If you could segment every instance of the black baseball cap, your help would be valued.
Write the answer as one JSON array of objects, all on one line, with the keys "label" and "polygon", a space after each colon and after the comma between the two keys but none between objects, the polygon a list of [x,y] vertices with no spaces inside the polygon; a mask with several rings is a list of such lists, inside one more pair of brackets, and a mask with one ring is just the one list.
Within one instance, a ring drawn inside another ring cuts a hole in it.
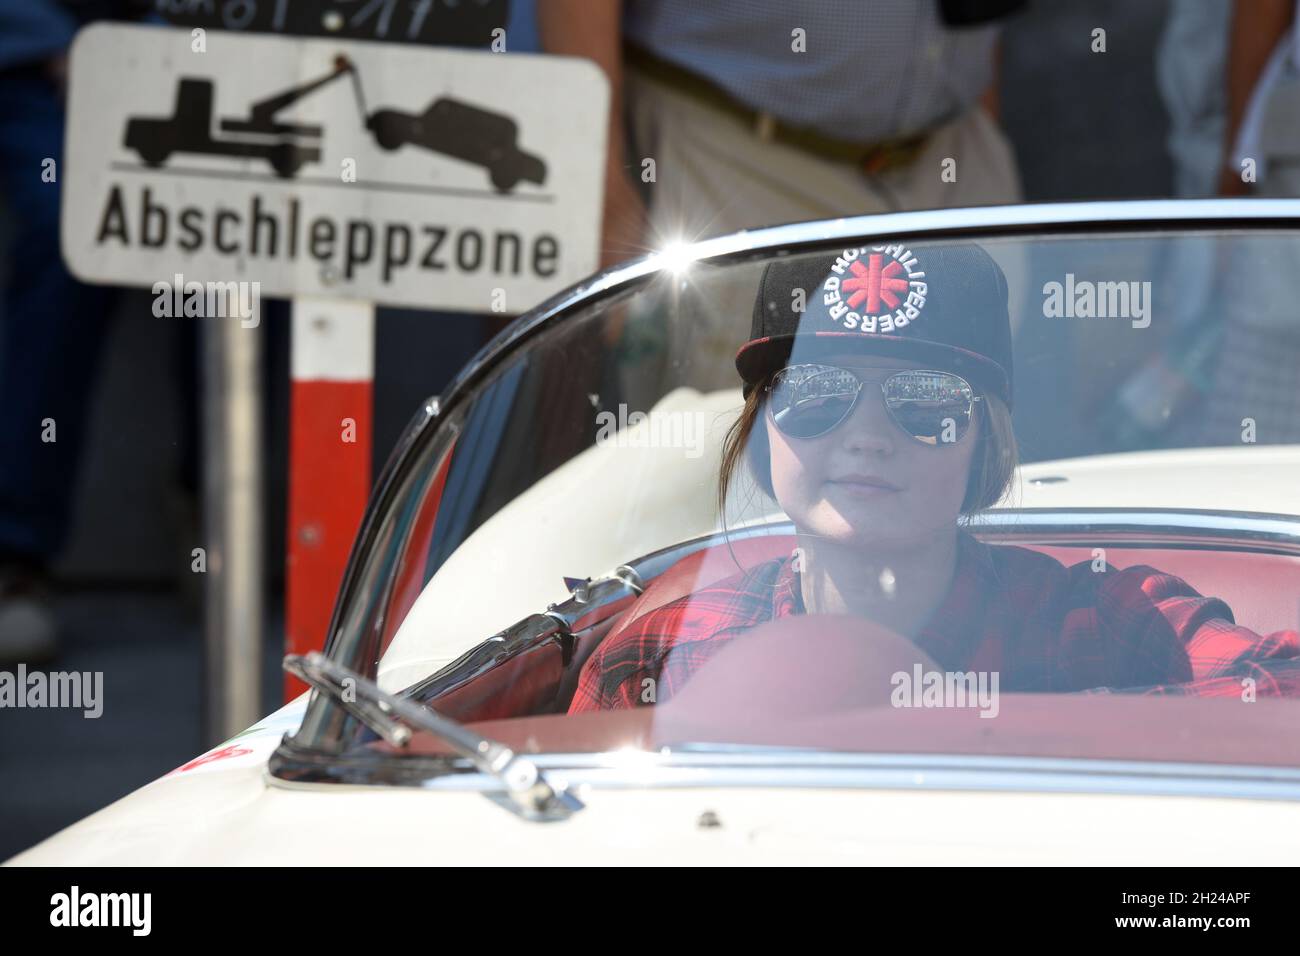
[{"label": "black baseball cap", "polygon": [[[864,353],[917,360],[964,377],[980,391],[997,395],[1012,406],[1012,355],[1007,282],[1001,269],[986,251],[974,243],[912,247],[902,243],[886,243],[813,256],[793,257],[772,262],[764,271],[754,306],[750,341],[741,347],[735,359],[746,397],[765,375],[789,364],[813,362],[826,353],[861,349]],[[805,310],[796,311],[802,297]]]}]

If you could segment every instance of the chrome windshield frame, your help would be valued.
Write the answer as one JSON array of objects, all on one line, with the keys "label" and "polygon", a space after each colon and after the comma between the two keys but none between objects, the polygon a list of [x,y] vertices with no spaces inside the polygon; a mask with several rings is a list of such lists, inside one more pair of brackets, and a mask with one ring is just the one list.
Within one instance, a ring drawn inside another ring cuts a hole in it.
[{"label": "chrome windshield frame", "polygon": [[[774,255],[788,255],[851,245],[866,245],[883,238],[912,242],[966,237],[1005,238],[1047,233],[1054,236],[1181,231],[1265,230],[1300,226],[1300,199],[1212,199],[1112,201],[996,206],[869,215],[775,226],[715,238],[634,260],[599,273],[561,292],[518,318],[476,353],[437,398],[428,400],[407,427],[377,481],[350,552],[329,625],[324,653],[345,665],[373,676],[359,657],[365,635],[347,631],[348,610],[360,597],[364,569],[387,511],[415,465],[478,383],[540,332],[578,316],[603,301],[630,292],[687,263],[730,264]],[[297,753],[340,754],[356,741],[362,725],[322,695],[312,695],[293,748]]]}]

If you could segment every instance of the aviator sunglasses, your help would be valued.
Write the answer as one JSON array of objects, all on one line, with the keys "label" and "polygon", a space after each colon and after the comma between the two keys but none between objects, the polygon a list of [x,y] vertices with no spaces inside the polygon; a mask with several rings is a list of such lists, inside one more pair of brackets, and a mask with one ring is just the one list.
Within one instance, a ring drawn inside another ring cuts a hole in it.
[{"label": "aviator sunglasses", "polygon": [[[766,388],[769,398],[769,412],[778,429],[789,438],[807,439],[823,436],[845,422],[855,408],[865,382],[851,369],[819,364],[786,366],[778,372]],[[981,400],[966,380],[950,372],[904,369],[892,373],[879,383],[885,407],[895,424],[914,439],[928,445],[937,445],[951,421],[954,443],[961,440],[969,429],[975,403]]]}]

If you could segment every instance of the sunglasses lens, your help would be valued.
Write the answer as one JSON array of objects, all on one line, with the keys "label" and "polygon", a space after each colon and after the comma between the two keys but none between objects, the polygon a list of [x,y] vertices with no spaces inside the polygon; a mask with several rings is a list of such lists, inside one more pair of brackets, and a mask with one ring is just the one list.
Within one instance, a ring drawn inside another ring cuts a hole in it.
[{"label": "sunglasses lens", "polygon": [[974,397],[972,388],[964,379],[949,373],[926,371],[904,371],[891,376],[883,384],[886,407],[898,425],[915,438],[928,444],[957,442],[964,436],[970,425]]},{"label": "sunglasses lens", "polygon": [[804,365],[787,367],[778,374],[771,387],[771,410],[774,421],[783,433],[793,438],[812,438],[826,433],[844,421],[851,412],[860,388],[859,380],[849,371],[827,366]]}]

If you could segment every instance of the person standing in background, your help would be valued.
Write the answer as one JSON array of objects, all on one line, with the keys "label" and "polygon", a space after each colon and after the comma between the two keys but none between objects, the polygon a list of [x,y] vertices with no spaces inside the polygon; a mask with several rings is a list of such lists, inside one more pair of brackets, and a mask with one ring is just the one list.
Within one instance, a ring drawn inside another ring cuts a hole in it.
[{"label": "person standing in background", "polygon": [[0,0],[0,186],[12,231],[6,254],[3,301],[0,305],[0,523],[0,663],[46,661],[58,651],[57,629],[49,601],[48,568],[66,538],[77,470],[85,434],[86,408],[104,340],[111,290],[78,283],[62,264],[59,245],[59,198],[63,173],[64,101],[67,47],[84,20],[114,14],[117,5],[110,3],[61,4],[50,0]]},{"label": "person standing in background", "polygon": [[[1160,75],[1173,126],[1171,142],[1180,196],[1300,197],[1300,36],[1296,35],[1296,0],[1239,0],[1229,5],[1209,1],[1174,4],[1161,53]],[[1212,250],[1206,245],[1200,261],[1182,263],[1180,275],[1189,278],[1190,304],[1197,312],[1189,322],[1189,351],[1210,356],[1205,371],[1189,370],[1189,377],[1204,379],[1203,414],[1189,416],[1177,433],[1178,444],[1211,445],[1239,443],[1247,420],[1253,423],[1254,440],[1266,444],[1300,441],[1300,396],[1293,388],[1294,369],[1300,365],[1300,324],[1290,306],[1290,284],[1298,265],[1284,247],[1264,236],[1232,243],[1228,256],[1205,261]],[[1212,348],[1198,346],[1209,336]]]},{"label": "person standing in background", "polygon": [[1226,113],[1225,67],[1232,5],[1221,0],[1184,0],[1170,5],[1157,52],[1156,67],[1158,86],[1171,123],[1167,146],[1174,168],[1174,193],[1182,198],[1197,198],[1212,195],[1218,186],[1223,165],[1223,148]]},{"label": "person standing in background", "polygon": [[[997,122],[997,20],[1022,5],[1023,0],[719,0],[706,4],[682,0],[543,0],[538,11],[541,42],[549,52],[588,57],[607,73],[612,89],[602,253],[605,266],[665,245],[779,223],[867,213],[1019,202],[1021,193],[1015,157]],[[721,308],[693,323],[691,339],[666,343],[666,360],[681,367],[690,383],[702,388],[728,387],[738,314]]]},{"label": "person standing in background", "polygon": [[[1300,196],[1300,62],[1300,37],[1295,33],[1296,0],[1234,0],[1230,17],[1226,66],[1226,122],[1219,155],[1223,158],[1219,179],[1220,195]],[[1247,159],[1254,162],[1253,179],[1242,165]]]}]

